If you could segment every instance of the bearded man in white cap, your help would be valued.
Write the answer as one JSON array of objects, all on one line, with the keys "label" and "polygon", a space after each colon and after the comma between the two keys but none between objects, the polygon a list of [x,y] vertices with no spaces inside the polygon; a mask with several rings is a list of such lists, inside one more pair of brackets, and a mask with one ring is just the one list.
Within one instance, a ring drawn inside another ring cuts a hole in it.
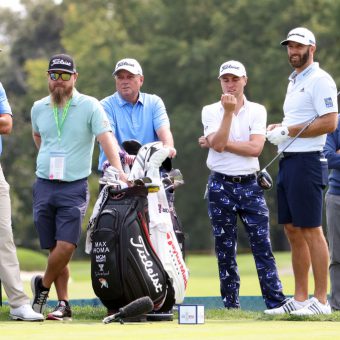
[{"label": "bearded man in white cap", "polygon": [[[331,314],[331,308],[327,300],[327,285],[329,252],[326,240],[323,233],[322,222],[323,191],[327,184],[328,172],[327,161],[324,156],[323,151],[327,133],[334,131],[337,126],[337,91],[335,83],[331,76],[320,68],[318,63],[313,60],[316,49],[316,42],[314,34],[306,28],[298,27],[289,32],[287,38],[280,43],[287,48],[289,62],[294,69],[290,77],[283,108],[284,116],[282,123],[268,125],[267,137],[270,142],[278,146],[278,152],[285,150],[280,161],[277,183],[278,222],[284,225],[284,229],[290,244],[292,253],[292,263],[295,281],[295,294],[282,307],[265,311],[268,314],[286,314],[300,315]],[[308,274],[311,265],[314,277],[314,296],[308,300]],[[289,147],[288,143],[308,124],[308,126]]]}]

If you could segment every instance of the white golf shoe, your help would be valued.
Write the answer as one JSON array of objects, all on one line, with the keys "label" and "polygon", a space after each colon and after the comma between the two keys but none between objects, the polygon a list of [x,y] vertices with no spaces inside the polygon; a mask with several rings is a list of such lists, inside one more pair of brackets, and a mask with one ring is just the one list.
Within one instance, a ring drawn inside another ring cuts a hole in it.
[{"label": "white golf shoe", "polygon": [[306,316],[325,314],[327,315],[332,313],[331,308],[328,302],[328,301],[324,304],[320,303],[318,299],[314,297],[313,296],[310,300],[309,298],[309,304],[304,307],[304,308],[297,310],[291,312],[291,315]]},{"label": "white golf shoe", "polygon": [[277,308],[269,309],[265,310],[264,313],[270,315],[290,314],[294,311],[297,311],[303,308],[309,304],[309,300],[306,300],[302,302],[296,301],[293,296],[292,298],[287,299],[285,303],[281,306]]},{"label": "white golf shoe", "polygon": [[36,313],[29,304],[25,304],[21,306],[16,308],[10,308],[10,317],[12,320],[29,321],[42,321],[44,320],[44,316],[40,313]]}]

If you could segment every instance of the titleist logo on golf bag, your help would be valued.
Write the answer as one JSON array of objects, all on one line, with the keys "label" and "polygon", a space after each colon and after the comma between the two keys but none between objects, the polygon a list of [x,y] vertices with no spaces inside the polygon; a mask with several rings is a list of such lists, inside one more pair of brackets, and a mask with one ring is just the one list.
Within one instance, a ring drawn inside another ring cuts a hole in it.
[{"label": "titleist logo on golf bag", "polygon": [[156,310],[169,309],[174,305],[174,291],[168,275],[153,248],[149,236],[148,225],[149,221],[148,212],[147,191],[145,187],[136,186],[120,190],[109,189],[109,194],[97,217],[92,237],[91,270],[92,285],[96,295],[108,309],[117,309],[143,296],[149,296],[152,300]]},{"label": "titleist logo on golf bag", "polygon": [[131,245],[136,248],[139,256],[141,260],[144,265],[145,269],[153,284],[156,292],[162,292],[163,288],[159,281],[158,273],[155,273],[153,268],[154,266],[153,260],[152,262],[149,252],[147,250],[142,237],[140,235],[138,238],[139,243],[134,243],[133,239],[131,237],[130,241]]}]

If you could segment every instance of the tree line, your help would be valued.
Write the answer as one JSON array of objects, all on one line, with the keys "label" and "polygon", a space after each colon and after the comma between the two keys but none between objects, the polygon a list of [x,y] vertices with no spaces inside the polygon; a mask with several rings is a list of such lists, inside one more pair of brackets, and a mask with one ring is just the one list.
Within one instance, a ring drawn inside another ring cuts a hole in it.
[{"label": "tree line", "polygon": [[[315,33],[317,41],[316,58],[340,85],[340,72],[338,68],[340,32],[337,28],[340,10],[340,2],[331,0],[264,0],[260,2],[249,0],[65,0],[57,4],[51,0],[21,0],[26,10],[18,14],[2,8],[0,15],[0,43],[3,50],[0,56],[0,80],[6,89],[14,115],[14,130],[11,136],[4,137],[4,149],[1,162],[11,189],[14,233],[17,245],[34,249],[39,247],[32,217],[32,186],[34,178],[36,152],[31,134],[30,111],[33,102],[47,95],[46,71],[49,57],[55,53],[66,52],[75,58],[79,75],[76,87],[79,91],[101,99],[115,91],[112,71],[117,60],[126,57],[136,58],[142,65],[145,79],[142,91],[159,95],[164,101],[168,111],[178,153],[173,165],[182,171],[186,184],[176,192],[176,208],[187,235],[187,249],[194,251],[210,251],[213,246],[206,205],[203,199],[208,173],[206,166],[207,151],[198,148],[197,139],[202,134],[201,111],[203,106],[219,100],[221,90],[217,78],[219,65],[228,59],[240,60],[246,67],[249,79],[246,89],[247,99],[264,104],[268,113],[268,123],[282,121],[282,107],[289,75],[292,71],[288,63],[286,51],[280,44],[290,29],[299,26],[306,26]],[[274,250],[286,249],[287,245],[282,229],[277,225],[275,189],[265,193],[271,214],[271,232]],[[91,202],[84,224],[84,230],[97,196],[98,176],[96,172],[98,151],[96,147],[93,165],[93,174],[90,178]],[[263,167],[275,156],[276,148],[267,142],[259,161]],[[239,249],[246,251],[250,246],[240,223]],[[277,170],[276,163],[269,170],[275,181]],[[82,246],[77,255],[82,256]]]}]

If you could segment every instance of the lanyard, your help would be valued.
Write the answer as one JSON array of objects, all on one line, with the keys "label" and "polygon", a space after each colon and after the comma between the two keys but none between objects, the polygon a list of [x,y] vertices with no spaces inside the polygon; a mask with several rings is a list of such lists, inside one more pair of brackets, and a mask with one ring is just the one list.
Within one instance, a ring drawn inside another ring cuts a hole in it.
[{"label": "lanyard", "polygon": [[56,124],[57,128],[58,138],[59,143],[61,139],[61,133],[64,122],[67,116],[71,101],[71,99],[69,99],[66,104],[63,110],[62,116],[60,124],[59,123],[58,110],[57,106],[54,105],[53,107],[53,111]]}]

